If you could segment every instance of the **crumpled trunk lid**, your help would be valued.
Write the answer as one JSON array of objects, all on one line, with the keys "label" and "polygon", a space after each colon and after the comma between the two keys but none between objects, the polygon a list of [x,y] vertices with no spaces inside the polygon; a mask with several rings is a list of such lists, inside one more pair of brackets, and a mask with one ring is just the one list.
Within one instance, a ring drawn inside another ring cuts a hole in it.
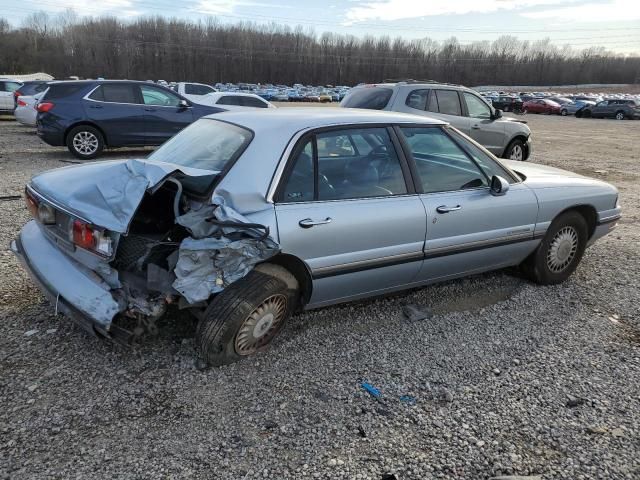
[{"label": "crumpled trunk lid", "polygon": [[190,176],[203,176],[218,172],[182,167],[174,164],[141,160],[117,160],[97,162],[60,168],[42,173],[33,177],[30,185],[39,193],[58,205],[67,209],[72,213],[96,225],[118,233],[127,233],[130,223],[147,190],[151,189],[173,174],[179,171]]}]

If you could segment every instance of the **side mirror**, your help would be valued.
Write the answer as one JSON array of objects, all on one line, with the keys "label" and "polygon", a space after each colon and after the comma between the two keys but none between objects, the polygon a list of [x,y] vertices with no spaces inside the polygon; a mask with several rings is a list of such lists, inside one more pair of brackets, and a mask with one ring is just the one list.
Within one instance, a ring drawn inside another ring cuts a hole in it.
[{"label": "side mirror", "polygon": [[187,108],[191,107],[191,104],[186,100],[182,99],[181,101],[180,99],[179,106],[181,108]]},{"label": "side mirror", "polygon": [[493,116],[493,119],[497,119],[502,118],[502,110],[499,109],[495,109]]},{"label": "side mirror", "polygon": [[494,175],[491,180],[490,191],[491,195],[496,196],[502,196],[506,194],[509,189],[509,185],[508,181],[503,178],[499,176]]}]

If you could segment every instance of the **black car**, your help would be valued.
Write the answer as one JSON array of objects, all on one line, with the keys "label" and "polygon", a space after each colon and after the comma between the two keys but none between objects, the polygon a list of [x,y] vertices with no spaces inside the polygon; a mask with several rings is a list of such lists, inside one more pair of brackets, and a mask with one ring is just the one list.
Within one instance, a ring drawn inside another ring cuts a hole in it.
[{"label": "black car", "polygon": [[145,82],[116,80],[100,80],[96,81],[67,81],[50,83],[48,90],[38,104],[37,129],[38,136],[49,145],[56,146],[66,145],[72,154],[81,159],[96,158],[105,147],[111,147],[159,145],[202,116],[225,111],[220,108],[195,104],[167,88]]},{"label": "black car", "polygon": [[502,110],[506,112],[513,111],[521,111],[522,109],[523,101],[519,97],[507,96],[502,96],[502,95],[493,100],[492,103],[493,107]]}]

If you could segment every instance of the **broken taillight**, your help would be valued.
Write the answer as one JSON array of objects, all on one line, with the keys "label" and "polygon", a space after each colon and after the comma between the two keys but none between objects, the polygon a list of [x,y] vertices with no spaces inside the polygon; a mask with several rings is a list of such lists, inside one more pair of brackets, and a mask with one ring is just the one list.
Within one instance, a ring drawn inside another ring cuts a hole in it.
[{"label": "broken taillight", "polygon": [[27,103],[22,100],[18,100],[17,103],[17,105],[22,107],[27,106]]},{"label": "broken taillight", "polygon": [[80,247],[94,252],[104,256],[110,256],[112,253],[112,240],[106,231],[95,228],[91,225],[77,219],[74,219],[71,230],[71,239],[74,244]]}]

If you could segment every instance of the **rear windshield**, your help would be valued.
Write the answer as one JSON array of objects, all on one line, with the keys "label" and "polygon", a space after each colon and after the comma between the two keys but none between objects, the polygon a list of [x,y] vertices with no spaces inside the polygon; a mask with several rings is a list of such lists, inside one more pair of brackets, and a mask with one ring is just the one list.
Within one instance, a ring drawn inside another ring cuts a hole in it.
[{"label": "rear windshield", "polygon": [[364,87],[360,88],[354,89],[346,96],[341,105],[342,107],[351,108],[358,108],[378,110],[384,109],[392,96],[393,90],[389,88],[381,87]]},{"label": "rear windshield", "polygon": [[177,165],[220,173],[224,170],[226,166],[232,164],[242,153],[254,137],[251,131],[235,125],[211,119],[200,119],[189,126],[165,143],[148,157],[149,160],[171,163]]},{"label": "rear windshield", "polygon": [[86,84],[71,83],[67,84],[53,84],[49,86],[49,89],[45,96],[47,100],[61,99],[70,96],[74,94],[85,87],[86,87]]}]

